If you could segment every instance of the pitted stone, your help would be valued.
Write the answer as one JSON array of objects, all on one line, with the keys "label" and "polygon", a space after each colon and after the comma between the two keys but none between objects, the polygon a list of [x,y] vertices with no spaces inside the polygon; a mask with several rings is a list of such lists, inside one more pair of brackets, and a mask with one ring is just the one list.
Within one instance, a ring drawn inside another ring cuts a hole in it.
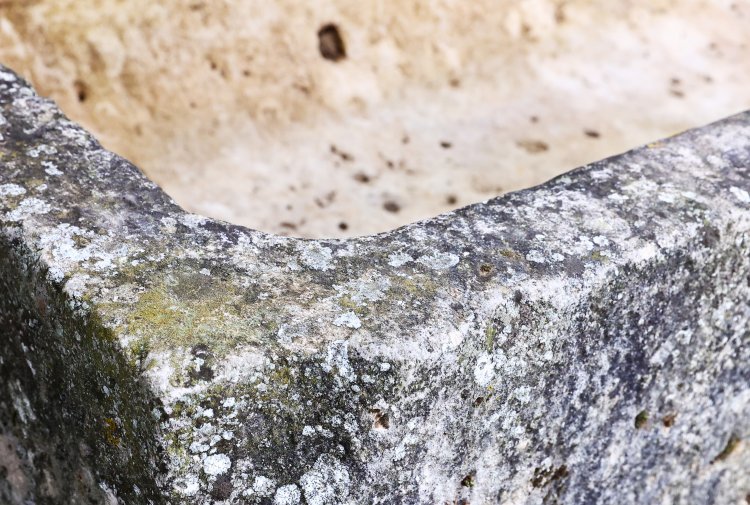
[{"label": "pitted stone", "polygon": [[750,495],[750,254],[750,113],[744,113],[573,171],[544,184],[378,235],[347,240],[303,240],[275,236],[185,213],[137,168],[110,152],[7,69],[0,74],[0,252],[3,338],[0,342],[0,437],[12,450],[0,449],[0,497],[9,502],[243,504],[426,503],[739,503]]}]

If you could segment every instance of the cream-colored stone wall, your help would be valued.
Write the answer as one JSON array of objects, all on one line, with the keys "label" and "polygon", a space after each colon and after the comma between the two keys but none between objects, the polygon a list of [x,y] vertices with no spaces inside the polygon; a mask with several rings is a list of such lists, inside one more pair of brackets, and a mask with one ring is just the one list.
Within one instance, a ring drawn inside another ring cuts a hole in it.
[{"label": "cream-colored stone wall", "polygon": [[[132,160],[188,210],[269,231],[300,236],[345,236],[377,232],[545,180],[571,168],[750,107],[750,1],[743,1],[423,0],[279,0],[272,2],[257,0],[0,0],[0,61],[27,76],[42,93],[58,101],[63,110],[95,132],[106,146]],[[317,30],[329,23],[337,24],[347,55],[335,62],[321,57]]]}]

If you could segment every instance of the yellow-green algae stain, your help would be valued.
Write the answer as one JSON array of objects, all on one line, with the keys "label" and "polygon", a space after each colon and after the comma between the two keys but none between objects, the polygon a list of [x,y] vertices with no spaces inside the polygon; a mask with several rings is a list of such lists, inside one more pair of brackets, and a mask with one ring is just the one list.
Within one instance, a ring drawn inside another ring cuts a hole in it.
[{"label": "yellow-green algae stain", "polygon": [[590,256],[592,260],[600,262],[605,262],[607,261],[607,257],[603,255],[601,251],[597,250],[593,251]]},{"label": "yellow-green algae stain", "polygon": [[257,340],[269,332],[269,327],[262,324],[262,311],[258,311],[254,314],[245,312],[242,305],[235,303],[241,299],[241,295],[230,289],[222,293],[213,291],[207,295],[190,298],[179,296],[165,284],[141,294],[124,326],[127,333],[147,339],[152,349],[171,348],[178,346],[189,346],[201,343],[209,344],[215,352],[242,343],[249,343]]},{"label": "yellow-green algae stain", "polygon": [[109,303],[105,310],[112,314],[121,314],[123,321],[117,330],[135,337],[130,347],[131,354],[135,355],[145,346],[151,351],[206,344],[214,354],[225,354],[239,345],[257,344],[277,334],[285,304],[272,297],[247,301],[247,291],[228,280],[195,272],[189,272],[161,279],[152,287],[139,295],[134,305],[127,310]]},{"label": "yellow-green algae stain", "polygon": [[433,297],[437,294],[438,285],[436,281],[429,277],[421,274],[414,274],[408,277],[391,277],[391,285],[388,291],[388,297],[406,293],[413,297],[419,297],[422,301]]},{"label": "yellow-green algae stain", "polygon": [[495,327],[491,324],[486,327],[485,334],[485,347],[488,352],[492,352],[494,348],[494,342],[497,331]]},{"label": "yellow-green algae stain", "polygon": [[524,256],[520,253],[511,249],[507,248],[499,251],[500,255],[510,260],[517,261],[521,261],[525,260]]}]

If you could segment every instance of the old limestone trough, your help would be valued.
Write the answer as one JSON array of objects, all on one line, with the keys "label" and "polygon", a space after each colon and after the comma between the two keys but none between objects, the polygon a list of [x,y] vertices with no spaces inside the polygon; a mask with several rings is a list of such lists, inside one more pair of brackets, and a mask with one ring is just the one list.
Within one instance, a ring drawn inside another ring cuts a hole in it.
[{"label": "old limestone trough", "polygon": [[750,499],[750,215],[750,112],[570,172],[547,183],[382,234],[349,240],[302,240],[271,235],[186,213],[135,167],[110,152],[9,70],[1,71],[0,84],[0,503],[215,504],[273,503],[574,504],[741,504]]}]

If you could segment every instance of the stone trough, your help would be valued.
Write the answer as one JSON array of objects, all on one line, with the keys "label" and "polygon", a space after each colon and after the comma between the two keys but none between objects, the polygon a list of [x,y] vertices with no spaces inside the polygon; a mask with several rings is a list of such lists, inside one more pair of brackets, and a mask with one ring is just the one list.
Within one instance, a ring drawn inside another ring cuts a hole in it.
[{"label": "stone trough", "polygon": [[578,169],[543,184],[381,234],[346,240],[305,240],[267,234],[185,212],[134,166],[109,151],[8,69],[0,73],[0,500],[4,504],[338,504],[342,503],[501,504],[741,504],[750,501],[750,201],[750,113],[740,114]]}]

